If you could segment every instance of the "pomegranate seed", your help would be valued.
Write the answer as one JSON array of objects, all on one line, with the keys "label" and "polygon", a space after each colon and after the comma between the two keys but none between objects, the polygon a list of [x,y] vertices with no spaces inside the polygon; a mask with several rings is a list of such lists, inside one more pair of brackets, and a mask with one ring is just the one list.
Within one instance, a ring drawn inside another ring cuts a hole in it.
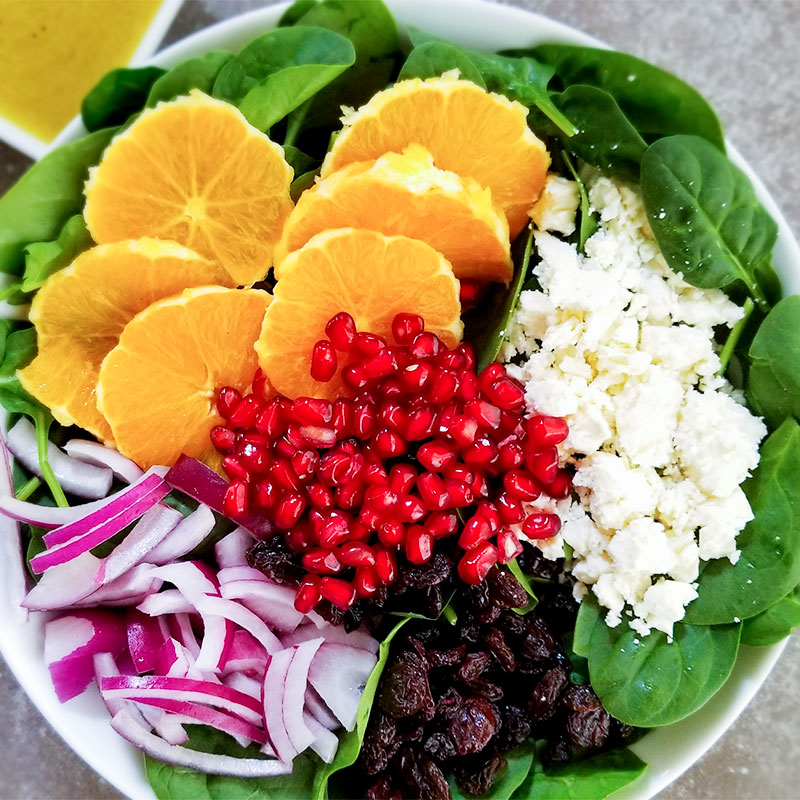
[{"label": "pomegranate seed", "polygon": [[426,513],[426,509],[422,502],[419,498],[412,496],[407,496],[401,500],[398,511],[396,513],[402,522],[415,523],[425,517]]},{"label": "pomegranate seed", "polygon": [[283,424],[283,405],[278,397],[266,403],[265,407],[260,411],[256,419],[255,426],[259,432],[273,438],[282,430]]},{"label": "pomegranate seed", "polygon": [[241,401],[241,395],[238,390],[232,387],[224,387],[218,392],[217,403],[217,408],[221,416],[229,421],[233,412]]},{"label": "pomegranate seed", "polygon": [[310,369],[310,374],[313,380],[320,382],[327,382],[331,380],[336,373],[338,366],[338,359],[334,348],[330,342],[326,340],[319,340],[314,345],[312,351]]},{"label": "pomegranate seed", "polygon": [[466,522],[457,542],[460,548],[468,551],[473,549],[483,542],[488,540],[494,535],[490,523],[483,517],[477,513]]},{"label": "pomegranate seed", "polygon": [[233,480],[240,480],[248,482],[251,477],[249,470],[246,469],[235,456],[225,456],[222,460],[221,466],[228,476]]},{"label": "pomegranate seed", "polygon": [[427,404],[420,404],[409,412],[406,425],[405,436],[410,441],[418,441],[431,435],[436,421],[436,413],[433,407]]},{"label": "pomegranate seed", "polygon": [[381,463],[377,461],[371,461],[366,464],[362,473],[362,477],[365,482],[373,486],[389,486],[389,481],[388,474]]},{"label": "pomegranate seed", "polygon": [[267,394],[271,393],[271,387],[269,387],[267,378],[261,368],[257,368],[251,385],[252,393],[264,399]]},{"label": "pomegranate seed", "polygon": [[340,562],[346,566],[356,567],[371,566],[375,565],[375,556],[372,548],[365,544],[360,542],[349,542],[342,545],[337,552],[337,556]]},{"label": "pomegranate seed", "polygon": [[489,485],[486,476],[483,472],[478,472],[473,480],[469,484],[474,496],[477,497],[488,497],[490,492]]},{"label": "pomegranate seed", "polygon": [[396,506],[399,500],[398,494],[388,487],[373,486],[366,491],[364,501],[365,505],[379,513],[384,513],[392,511]]},{"label": "pomegranate seed", "polygon": [[225,454],[234,452],[236,443],[236,435],[234,431],[222,426],[217,426],[212,429],[210,436],[212,443],[216,450]]},{"label": "pomegranate seed", "polygon": [[453,371],[445,368],[437,369],[429,383],[426,394],[427,398],[436,405],[441,405],[449,401],[455,397],[459,383],[457,376]]},{"label": "pomegranate seed", "polygon": [[299,397],[293,401],[291,412],[293,417],[300,425],[323,426],[331,421],[333,412],[333,406],[331,402],[323,399],[308,397]]},{"label": "pomegranate seed", "polygon": [[266,479],[262,479],[255,484],[253,494],[253,502],[256,508],[262,512],[269,512],[273,509],[278,497],[278,491],[272,482]]},{"label": "pomegranate seed", "polygon": [[383,514],[376,510],[365,505],[363,506],[359,512],[358,521],[371,531],[377,529],[383,518]]},{"label": "pomegranate seed", "polygon": [[350,481],[354,477],[352,473],[354,457],[344,452],[338,451],[331,451],[322,457],[320,461],[318,472],[320,480],[327,485],[332,486],[339,486]]},{"label": "pomegranate seed", "polygon": [[406,532],[405,527],[402,523],[394,521],[385,521],[379,525],[377,531],[380,542],[387,547],[394,547],[402,544],[405,540]]},{"label": "pomegranate seed", "polygon": [[382,427],[372,438],[372,442],[378,455],[384,458],[391,458],[403,455],[407,452],[407,443],[404,438],[397,433]]},{"label": "pomegranate seed", "polygon": [[465,449],[462,454],[462,458],[465,463],[473,467],[486,468],[497,460],[498,456],[498,449],[494,443],[486,436],[481,436],[472,444]]},{"label": "pomegranate seed", "polygon": [[540,496],[541,491],[534,477],[528,472],[521,470],[511,470],[503,475],[503,481],[504,488],[507,493],[521,500],[532,501]]},{"label": "pomegranate seed", "polygon": [[297,492],[301,489],[302,484],[291,464],[291,462],[285,458],[275,458],[271,464],[269,474],[274,484],[281,489],[291,492]]},{"label": "pomegranate seed", "polygon": [[350,534],[349,541],[355,541],[366,542],[373,538],[372,535],[373,528],[363,525],[360,521],[356,520],[350,525]]},{"label": "pomegranate seed", "polygon": [[449,426],[453,424],[459,414],[459,405],[453,402],[447,404],[439,410],[435,425],[435,433],[445,437],[448,433]]},{"label": "pomegranate seed", "polygon": [[296,524],[306,508],[306,501],[304,497],[295,493],[287,492],[277,501],[273,514],[273,521],[276,527],[280,530],[287,530]]},{"label": "pomegranate seed", "polygon": [[410,357],[417,361],[433,359],[437,356],[441,348],[441,342],[432,332],[423,332],[416,335],[409,346],[409,353]]},{"label": "pomegranate seed", "polygon": [[370,359],[379,354],[382,350],[386,349],[387,344],[383,338],[374,334],[366,332],[359,332],[356,335],[352,348],[355,354],[363,359]]},{"label": "pomegranate seed", "polygon": [[304,552],[308,549],[312,542],[312,535],[309,523],[301,522],[285,533],[286,542],[292,551],[299,554]]},{"label": "pomegranate seed", "polygon": [[269,437],[268,437],[258,432],[249,431],[251,432],[244,432],[238,435],[239,444],[243,447],[245,443],[265,448],[269,448],[271,444]]},{"label": "pomegranate seed", "polygon": [[475,369],[476,361],[473,346],[468,342],[463,342],[456,347],[454,351],[461,354],[464,358],[465,368],[471,370]]},{"label": "pomegranate seed", "polygon": [[337,578],[327,577],[321,578],[319,589],[322,597],[330,602],[337,607],[346,611],[352,606],[356,598],[356,589],[351,583]]},{"label": "pomegranate seed", "polygon": [[357,568],[353,583],[356,591],[356,595],[360,598],[366,598],[372,596],[377,591],[379,584],[378,574],[374,568],[370,566]]},{"label": "pomegranate seed", "polygon": [[457,480],[470,485],[476,478],[476,472],[467,468],[467,467],[462,464],[458,463],[456,465],[449,468],[445,471],[446,477],[453,480]]},{"label": "pomegranate seed", "polygon": [[420,447],[417,453],[417,459],[421,465],[431,472],[438,472],[446,470],[448,466],[456,462],[456,455],[451,446],[444,442],[436,441],[432,441],[424,444]]},{"label": "pomegranate seed", "polygon": [[474,441],[478,432],[478,425],[476,421],[470,417],[463,415],[457,415],[447,427],[447,434],[454,439],[457,444],[461,447],[466,447]]},{"label": "pomegranate seed", "polygon": [[[306,446],[306,441],[304,436],[301,431],[301,426],[293,424],[288,424],[284,435],[287,442],[296,450]],[[305,427],[315,427],[313,426],[302,426]]]},{"label": "pomegranate seed", "polygon": [[555,446],[551,446],[539,451],[527,453],[525,462],[528,470],[539,482],[545,485],[551,484],[557,476],[559,460],[558,452]]},{"label": "pomegranate seed", "polygon": [[352,510],[358,508],[363,502],[365,491],[363,484],[359,481],[353,480],[339,487],[335,491],[335,500],[336,504],[340,509],[347,510]]},{"label": "pomegranate seed", "polygon": [[327,519],[327,515],[316,509],[311,509],[308,515],[308,519],[315,537],[318,537],[319,533],[321,530]]},{"label": "pomegranate seed", "polygon": [[358,391],[364,388],[370,382],[362,367],[358,364],[350,364],[343,369],[341,375],[343,381],[347,387],[353,391]]},{"label": "pomegranate seed", "polygon": [[299,448],[290,442],[286,436],[283,436],[276,441],[273,447],[274,453],[285,458],[290,458]]},{"label": "pomegranate seed", "polygon": [[331,447],[336,444],[337,438],[336,431],[331,428],[314,426],[303,425],[298,429],[298,433],[302,441],[300,447],[312,446],[318,449],[326,449]]},{"label": "pomegranate seed", "polygon": [[441,510],[446,508],[450,501],[449,495],[444,482],[436,473],[424,472],[418,477],[416,485],[422,499],[429,510]]},{"label": "pomegranate seed", "polygon": [[334,574],[341,571],[342,567],[335,554],[331,549],[314,548],[306,551],[301,558],[301,563],[304,569],[310,572],[321,574]]},{"label": "pomegranate seed", "polygon": [[482,392],[487,395],[495,383],[506,375],[506,371],[504,366],[498,363],[494,362],[485,367],[478,377],[479,386]]},{"label": "pomegranate seed", "polygon": [[396,577],[397,570],[396,559],[392,551],[384,548],[376,548],[375,554],[376,560],[375,567],[376,573],[380,581],[387,585],[393,583]]},{"label": "pomegranate seed", "polygon": [[537,415],[527,420],[525,425],[527,434],[532,442],[539,447],[558,444],[562,442],[567,438],[568,432],[568,426],[565,420],[559,417],[541,415]]},{"label": "pomegranate seed", "polygon": [[523,552],[523,547],[515,533],[509,529],[503,529],[497,536],[498,561],[502,564],[507,564]]},{"label": "pomegranate seed", "polygon": [[418,315],[399,313],[394,318],[391,325],[392,333],[394,339],[397,344],[403,345],[410,344],[414,339],[418,335],[424,331],[424,321],[422,317]]},{"label": "pomegranate seed", "polygon": [[564,499],[569,497],[572,487],[572,480],[570,474],[565,470],[559,469],[554,479],[547,487],[547,494],[556,499]]},{"label": "pomegranate seed", "polygon": [[253,395],[246,395],[230,414],[228,420],[231,427],[236,428],[248,428],[253,426],[260,412],[264,406],[264,401]]},{"label": "pomegranate seed", "polygon": [[493,501],[497,509],[503,523],[508,525],[521,522],[525,517],[525,513],[519,500],[505,492],[501,492]]},{"label": "pomegranate seed", "polygon": [[483,581],[491,568],[497,563],[498,554],[495,546],[488,542],[484,543],[466,553],[460,560],[457,568],[459,576],[463,582],[472,585],[478,585]]},{"label": "pomegranate seed", "polygon": [[350,433],[353,425],[354,405],[352,401],[346,398],[339,398],[333,403],[330,424],[338,437],[346,436]]},{"label": "pomegranate seed", "polygon": [[483,284],[475,280],[463,279],[460,282],[459,294],[461,306],[465,308],[470,308],[476,305],[483,289]]},{"label": "pomegranate seed", "polygon": [[260,445],[255,445],[245,441],[237,454],[239,460],[244,467],[253,472],[262,473],[266,472],[269,468],[272,462],[272,455],[268,449]]},{"label": "pomegranate seed", "polygon": [[457,350],[445,350],[437,357],[436,362],[437,366],[446,368],[459,374],[464,368],[466,364],[466,360],[463,354]]},{"label": "pomegranate seed", "polygon": [[414,525],[409,528],[406,535],[405,548],[406,559],[414,564],[422,564],[428,562],[432,556],[433,548],[433,538],[429,532],[421,525]]},{"label": "pomegranate seed", "polygon": [[384,400],[398,400],[405,397],[406,392],[397,378],[390,378],[382,381],[382,382],[379,388],[380,397]]},{"label": "pomegranate seed", "polygon": [[388,402],[380,408],[379,417],[381,424],[402,435],[405,431],[407,424],[407,413],[398,403]]},{"label": "pomegranate seed", "polygon": [[428,384],[434,371],[432,366],[423,362],[418,363],[413,363],[403,369],[399,376],[399,381],[402,388],[409,393],[419,393]]},{"label": "pomegranate seed", "polygon": [[366,401],[360,401],[355,404],[353,413],[352,424],[350,430],[360,439],[367,439],[374,433],[377,426],[377,412],[374,404]]},{"label": "pomegranate seed", "polygon": [[247,482],[240,480],[232,482],[227,488],[223,500],[223,508],[226,516],[234,518],[241,516],[249,510],[249,486]]},{"label": "pomegranate seed", "polygon": [[332,548],[346,541],[349,535],[349,525],[351,521],[350,517],[343,515],[340,511],[332,510],[326,517],[321,527],[317,532],[318,541],[321,546],[327,548]]},{"label": "pomegranate seed", "polygon": [[362,363],[362,368],[365,374],[371,379],[383,378],[395,373],[398,368],[397,361],[392,351],[388,348],[384,348],[371,358]]},{"label": "pomegranate seed", "polygon": [[355,340],[356,334],[356,325],[352,316],[346,312],[342,311],[334,315],[327,323],[325,329],[325,333],[328,338],[335,349],[342,351],[349,350]]},{"label": "pomegranate seed", "polygon": [[460,481],[449,479],[445,481],[446,494],[448,498],[450,507],[461,508],[471,505],[474,501],[474,496],[470,486]]},{"label": "pomegranate seed", "polygon": [[425,520],[424,525],[426,529],[434,539],[449,536],[454,534],[458,528],[459,523],[459,519],[456,513],[449,511],[440,511],[429,514]]},{"label": "pomegranate seed", "polygon": [[500,446],[497,465],[501,472],[504,472],[518,467],[524,462],[524,451],[521,445],[516,441],[508,441]]},{"label": "pomegranate seed", "polygon": [[482,428],[495,430],[499,427],[501,419],[501,410],[496,406],[484,400],[476,399],[465,404],[465,412],[474,419]]},{"label": "pomegranate seed", "polygon": [[561,527],[561,521],[557,514],[541,513],[534,513],[527,516],[522,523],[522,530],[525,535],[532,539],[541,539],[550,538],[558,533]]},{"label": "pomegranate seed", "polygon": [[521,434],[522,428],[517,414],[503,410],[501,410],[501,420],[500,425],[494,436],[499,440],[501,440],[508,436]]},{"label": "pomegranate seed", "polygon": [[389,486],[396,492],[401,495],[408,494],[414,486],[418,473],[416,469],[410,464],[397,464],[391,467],[389,474]]},{"label": "pomegranate seed", "polygon": [[476,513],[488,521],[493,532],[497,532],[501,526],[501,518],[497,508],[493,503],[484,500],[478,503]]},{"label": "pomegranate seed", "polygon": [[319,578],[314,575],[308,575],[303,580],[297,590],[294,602],[294,606],[297,611],[301,613],[306,614],[312,611],[321,599],[321,594],[319,588]]},{"label": "pomegranate seed", "polygon": [[333,491],[327,486],[318,482],[307,484],[306,491],[309,502],[313,508],[320,510],[326,510],[332,508],[334,501]]},{"label": "pomegranate seed", "polygon": [[459,377],[459,386],[457,392],[457,398],[464,402],[469,402],[479,397],[480,393],[480,389],[477,378],[473,372],[463,371]]},{"label": "pomegranate seed", "polygon": [[486,394],[498,406],[502,409],[510,411],[524,407],[525,395],[523,387],[517,382],[509,377],[504,377],[495,383]]}]

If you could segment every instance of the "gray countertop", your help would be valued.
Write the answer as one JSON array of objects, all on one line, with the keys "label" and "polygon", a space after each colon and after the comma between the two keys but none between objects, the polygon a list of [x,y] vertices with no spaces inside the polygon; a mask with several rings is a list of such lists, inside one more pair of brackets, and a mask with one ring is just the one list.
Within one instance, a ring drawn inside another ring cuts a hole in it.
[{"label": "gray countertop", "polygon": [[[513,0],[508,3],[543,13],[597,36],[618,49],[629,51],[679,74],[703,92],[719,112],[730,139],[759,174],[785,214],[796,235],[800,230],[800,161],[797,157],[797,131],[800,125],[800,8],[799,0],[611,0]],[[661,794],[661,800],[759,798],[774,800],[800,797],[800,760],[797,756],[800,733],[800,637],[795,635],[769,679],[753,702],[715,747],[679,780]],[[3,752],[0,761],[0,797],[4,800],[50,800],[115,799],[121,796],[71,752],[34,708],[0,660],[0,693],[6,699],[0,707]],[[268,3],[248,0],[187,0],[167,36],[168,43],[215,21]],[[0,143],[0,193],[28,166],[28,160]]]}]

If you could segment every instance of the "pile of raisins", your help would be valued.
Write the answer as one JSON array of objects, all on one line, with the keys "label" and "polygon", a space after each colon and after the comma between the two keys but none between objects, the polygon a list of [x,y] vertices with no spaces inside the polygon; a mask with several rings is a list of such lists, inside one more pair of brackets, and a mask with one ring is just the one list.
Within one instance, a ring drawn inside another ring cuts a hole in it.
[{"label": "pile of raisins", "polygon": [[[527,740],[547,740],[540,754],[545,766],[557,765],[624,743],[634,731],[608,715],[590,686],[576,683],[559,634],[573,629],[577,608],[567,587],[556,582],[535,584],[542,591],[537,609],[522,615],[512,609],[525,607],[530,599],[521,585],[506,569],[495,567],[480,586],[456,586],[452,604],[459,618],[454,626],[443,618],[433,622],[412,620],[401,630],[380,682],[359,760],[346,777],[359,782],[360,791],[370,800],[409,798],[449,799],[448,774],[467,794],[480,795],[488,791],[507,761],[503,754]],[[528,573],[551,579],[555,566],[537,557],[535,549],[527,547],[520,559]]]}]

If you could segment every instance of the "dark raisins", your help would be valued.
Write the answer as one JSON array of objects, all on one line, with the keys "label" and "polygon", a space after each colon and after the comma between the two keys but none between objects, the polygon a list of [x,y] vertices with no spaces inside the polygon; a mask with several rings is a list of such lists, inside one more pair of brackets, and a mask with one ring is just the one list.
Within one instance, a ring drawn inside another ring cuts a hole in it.
[{"label": "dark raisins", "polygon": [[488,701],[481,697],[471,696],[465,700],[456,716],[450,723],[448,731],[453,741],[458,755],[464,755],[479,752],[483,749],[494,734],[497,724],[498,717],[496,711]]},{"label": "dark raisins", "polygon": [[377,699],[379,707],[396,718],[410,716],[424,710],[429,706],[432,711],[433,705],[427,671],[427,663],[415,653],[405,651],[400,653],[395,661],[385,670],[379,687]]},{"label": "dark raisins", "polygon": [[490,570],[486,580],[489,585],[491,598],[494,603],[506,609],[523,608],[528,604],[529,597],[523,586],[519,582],[508,570],[498,568]]},{"label": "dark raisins", "polygon": [[499,665],[501,669],[507,672],[514,672],[516,665],[516,661],[513,652],[507,643],[503,634],[499,628],[491,628],[486,635],[485,640],[487,646]]},{"label": "dark raisins", "polygon": [[426,752],[433,758],[439,761],[443,761],[451,758],[456,755],[456,750],[455,745],[452,739],[447,733],[438,732],[433,734],[425,741],[424,748]]},{"label": "dark raisins", "polygon": [[591,686],[585,685],[572,685],[564,692],[563,703],[566,708],[572,711],[593,711],[601,708],[601,704],[599,699]]},{"label": "dark raisins", "polygon": [[557,710],[561,696],[569,682],[566,671],[561,667],[556,667],[546,672],[532,690],[528,703],[528,707],[534,720],[538,722],[545,721],[553,717]]},{"label": "dark raisins", "polygon": [[458,678],[463,682],[468,684],[479,679],[482,674],[488,669],[491,664],[491,657],[489,653],[482,651],[467,654],[458,670]]},{"label": "dark raisins", "polygon": [[429,650],[427,653],[427,659],[431,668],[451,667],[460,665],[463,661],[466,655],[466,645],[462,645],[446,650]]},{"label": "dark raisins", "polygon": [[495,750],[488,753],[463,759],[456,765],[454,772],[455,778],[460,788],[468,794],[479,795],[486,793],[492,786],[499,771],[507,765],[506,759]]},{"label": "dark raisins", "polygon": [[247,560],[251,567],[261,571],[269,578],[276,583],[294,586],[298,586],[304,575],[304,571],[300,565],[299,560],[289,549],[282,534],[257,542],[247,551]]},{"label": "dark raisins", "polygon": [[570,742],[576,747],[587,748],[598,748],[604,745],[608,737],[610,725],[610,715],[602,707],[595,710],[574,712],[567,717],[566,727]]},{"label": "dark raisins", "polygon": [[510,750],[528,739],[531,733],[531,724],[530,715],[518,706],[510,704],[504,704],[500,709],[502,724],[499,732],[495,738],[499,749],[503,751]]}]

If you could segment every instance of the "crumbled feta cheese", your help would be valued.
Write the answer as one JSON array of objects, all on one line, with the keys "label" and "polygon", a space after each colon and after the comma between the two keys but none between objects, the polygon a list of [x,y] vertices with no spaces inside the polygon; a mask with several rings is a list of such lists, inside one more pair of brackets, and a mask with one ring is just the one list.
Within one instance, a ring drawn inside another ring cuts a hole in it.
[{"label": "crumbled feta cheese", "polygon": [[546,179],[545,185],[538,199],[528,214],[539,231],[553,231],[568,235],[572,234],[576,227],[576,215],[580,202],[579,186],[575,181],[550,173]]},{"label": "crumbled feta cheese", "polygon": [[542,289],[523,292],[502,353],[512,375],[524,383],[529,411],[566,417],[571,432],[562,446],[562,459],[574,465],[577,502],[557,504],[563,525],[560,534],[538,544],[547,558],[563,557],[565,543],[573,549],[571,565],[576,599],[590,588],[607,611],[607,624],[616,625],[633,615],[629,625],[644,636],[653,628],[672,634],[673,624],[683,618],[685,605],[693,599],[702,559],[737,559],[736,536],[753,515],[739,485],[758,463],[758,444],[767,432],[762,422],[748,411],[741,396],[718,373],[720,364],[714,341],[715,326],[732,327],[744,313],[722,291],[693,288],[668,267],[652,235],[640,197],[632,187],[595,173],[589,182],[589,199],[601,218],[598,230],[586,243],[585,254],[545,230],[562,230],[542,219],[534,235],[539,260],[532,269]]}]

